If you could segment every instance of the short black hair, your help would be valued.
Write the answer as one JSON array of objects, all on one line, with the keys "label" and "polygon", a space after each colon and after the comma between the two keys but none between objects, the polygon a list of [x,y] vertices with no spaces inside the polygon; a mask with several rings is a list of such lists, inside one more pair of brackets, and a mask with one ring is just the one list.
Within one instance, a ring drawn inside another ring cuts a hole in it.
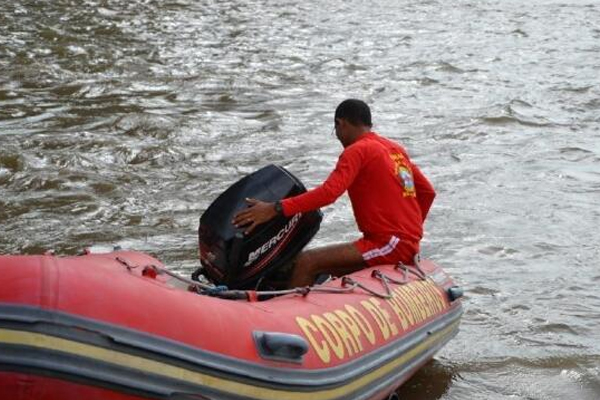
[{"label": "short black hair", "polygon": [[335,113],[334,120],[340,118],[346,119],[350,123],[355,126],[363,125],[364,126],[372,127],[371,113],[368,105],[364,101],[356,99],[346,99],[337,106]]}]

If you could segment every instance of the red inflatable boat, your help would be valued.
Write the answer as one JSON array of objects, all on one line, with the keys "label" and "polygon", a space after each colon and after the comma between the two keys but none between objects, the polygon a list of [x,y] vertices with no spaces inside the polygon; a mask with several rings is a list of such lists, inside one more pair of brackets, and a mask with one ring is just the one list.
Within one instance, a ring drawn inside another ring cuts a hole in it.
[{"label": "red inflatable boat", "polygon": [[246,300],[228,300],[198,294],[181,287],[166,271],[159,261],[145,254],[121,251],[105,254],[67,257],[43,256],[0,256],[0,398],[9,400],[154,399],[269,399],[273,400],[384,399],[457,333],[461,313],[460,292],[441,269],[429,261],[420,262],[420,268],[385,266],[368,269],[298,292],[261,301],[249,290]]},{"label": "red inflatable boat", "polygon": [[[302,183],[282,167],[270,165],[242,179],[219,196],[200,218],[199,243],[202,267],[191,276],[197,280],[180,277],[146,254],[122,251],[69,257],[41,256],[0,256],[0,400],[122,400],[126,399],[299,400],[385,399],[457,333],[461,313],[460,290],[440,268],[428,261],[409,266],[383,266],[367,269],[311,287],[264,293],[247,289],[275,287],[276,278],[318,230],[322,215],[319,211],[277,218],[260,226],[253,235],[244,235],[230,223],[233,215],[245,205],[245,197],[274,201],[306,191]],[[199,279],[200,273],[211,282]]]}]

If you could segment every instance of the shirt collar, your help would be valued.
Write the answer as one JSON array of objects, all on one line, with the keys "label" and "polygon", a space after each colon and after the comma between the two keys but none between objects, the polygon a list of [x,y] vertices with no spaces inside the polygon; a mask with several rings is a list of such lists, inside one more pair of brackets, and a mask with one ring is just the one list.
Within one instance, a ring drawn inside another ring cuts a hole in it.
[{"label": "shirt collar", "polygon": [[359,141],[377,136],[377,134],[373,131],[369,131],[359,136],[355,142],[355,143]]}]

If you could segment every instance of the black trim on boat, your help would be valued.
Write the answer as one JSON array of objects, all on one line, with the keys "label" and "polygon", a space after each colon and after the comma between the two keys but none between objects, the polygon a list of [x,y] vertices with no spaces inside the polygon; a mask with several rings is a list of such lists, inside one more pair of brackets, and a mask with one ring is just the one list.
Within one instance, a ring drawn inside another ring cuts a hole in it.
[{"label": "black trim on boat", "polygon": [[405,379],[413,372],[415,367],[428,359],[458,332],[458,319],[462,313],[460,306],[400,339],[392,342],[362,357],[337,367],[307,370],[266,366],[210,352],[146,333],[62,312],[45,310],[35,307],[0,304],[0,370],[17,371],[51,376],[146,397],[166,399],[184,398],[236,400],[247,399],[275,399],[280,398],[304,400],[317,398],[338,399],[346,398],[365,399],[386,388]]}]

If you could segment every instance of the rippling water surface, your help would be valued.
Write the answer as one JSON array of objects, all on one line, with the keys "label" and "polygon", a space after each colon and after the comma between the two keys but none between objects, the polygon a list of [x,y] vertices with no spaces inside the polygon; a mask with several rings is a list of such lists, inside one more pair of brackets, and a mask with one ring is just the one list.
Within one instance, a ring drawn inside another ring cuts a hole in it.
[{"label": "rippling water surface", "polygon": [[[197,264],[196,231],[199,216],[216,195],[242,176],[270,162],[284,165],[311,187],[328,176],[341,147],[330,134],[334,107],[346,97],[361,97],[371,104],[377,131],[404,143],[439,191],[427,225],[423,253],[444,265],[468,291],[461,334],[399,391],[403,399],[600,399],[600,3],[593,0],[474,1],[363,1],[52,0],[17,0],[0,2],[0,253],[39,253],[49,248],[68,255],[92,244],[115,245],[150,252],[180,271],[190,272]],[[358,237],[348,200],[326,208],[325,222],[313,246]]]}]

